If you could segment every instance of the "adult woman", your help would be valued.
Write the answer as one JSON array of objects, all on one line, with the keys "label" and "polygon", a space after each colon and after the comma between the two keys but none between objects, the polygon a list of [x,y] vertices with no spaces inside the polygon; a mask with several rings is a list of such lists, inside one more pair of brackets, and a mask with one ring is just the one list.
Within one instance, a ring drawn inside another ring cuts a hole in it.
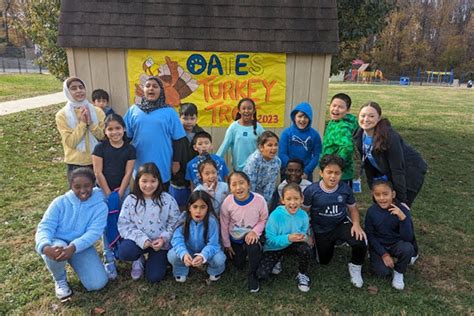
[{"label": "adult woman", "polygon": [[[135,172],[143,164],[149,162],[154,162],[159,169],[162,177],[163,182],[167,189],[171,177],[172,161],[179,161],[173,158],[174,148],[179,147],[186,135],[177,113],[174,109],[165,103],[165,97],[163,85],[157,77],[149,77],[146,82],[144,88],[144,96],[139,104],[132,105],[124,116],[126,127],[127,136],[132,139],[132,143],[135,147],[137,157],[135,165]],[[176,169],[174,165],[172,169]]]},{"label": "adult woman", "polygon": [[384,177],[393,183],[393,187],[396,192],[396,199],[410,207],[421,189],[427,169],[427,165],[419,153],[410,146],[404,142],[400,135],[392,128],[390,122],[386,119],[381,117],[382,111],[381,107],[375,102],[369,102],[362,107],[359,113],[359,124],[360,128],[354,137],[356,146],[362,158],[362,164],[366,174],[369,186],[370,187],[375,179]]},{"label": "adult woman", "polygon": [[60,134],[65,156],[64,160],[67,165],[67,173],[68,177],[73,170],[79,167],[88,167],[92,169],[92,162],[91,153],[98,141],[104,139],[104,114],[101,109],[93,106],[86,98],[86,88],[84,82],[80,79],[76,77],[70,77],[63,82],[63,91],[68,101],[64,107],[56,113],[55,120]]}]

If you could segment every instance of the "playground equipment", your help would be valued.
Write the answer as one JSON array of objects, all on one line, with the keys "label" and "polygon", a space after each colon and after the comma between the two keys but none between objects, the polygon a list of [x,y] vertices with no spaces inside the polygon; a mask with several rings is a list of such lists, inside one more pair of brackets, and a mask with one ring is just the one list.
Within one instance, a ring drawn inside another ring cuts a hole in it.
[{"label": "playground equipment", "polygon": [[374,81],[384,81],[385,79],[383,73],[380,69],[371,70],[367,70],[371,67],[369,63],[364,63],[361,59],[357,59],[352,62],[352,68],[348,75],[345,78],[345,80],[355,81],[365,83],[370,83]]},{"label": "playground equipment", "polygon": [[451,71],[443,71],[445,72],[439,71],[426,71],[427,76],[426,78],[426,82],[429,83],[437,83],[439,84],[444,83],[449,84],[453,84],[454,77],[454,73],[452,69]]}]

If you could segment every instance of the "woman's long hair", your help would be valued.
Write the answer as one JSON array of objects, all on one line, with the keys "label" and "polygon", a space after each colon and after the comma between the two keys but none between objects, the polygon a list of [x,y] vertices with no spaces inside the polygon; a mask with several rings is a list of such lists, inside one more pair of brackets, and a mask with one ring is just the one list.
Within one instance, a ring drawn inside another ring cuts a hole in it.
[{"label": "woman's long hair", "polygon": [[[391,128],[391,124],[389,120],[385,118],[381,118],[380,121],[377,124],[374,129],[373,142],[373,151],[379,153],[384,151],[388,149],[388,145],[389,131]],[[380,106],[377,102],[371,101],[361,106],[361,110],[366,107],[370,107],[374,108],[380,117],[382,116],[382,110]]]}]

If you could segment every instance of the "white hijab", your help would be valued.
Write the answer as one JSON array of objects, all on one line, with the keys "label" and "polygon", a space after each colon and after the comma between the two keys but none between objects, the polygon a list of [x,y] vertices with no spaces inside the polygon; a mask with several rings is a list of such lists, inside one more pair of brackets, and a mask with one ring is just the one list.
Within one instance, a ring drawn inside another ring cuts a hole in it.
[{"label": "white hijab", "polygon": [[[82,101],[78,102],[72,96],[69,90],[67,85],[67,81],[72,78],[68,78],[63,83],[63,91],[68,101],[67,102],[64,108],[67,121],[68,125],[71,129],[75,128],[79,122],[75,112],[75,109],[85,106],[88,107],[89,112],[91,117],[92,124],[98,124],[98,120],[96,112],[94,107],[86,98]],[[88,128],[87,132],[89,136],[89,143],[91,153],[98,141]],[[76,147],[76,151],[77,150],[81,152],[86,152],[85,136],[83,136],[81,140]],[[79,81],[86,87],[83,81],[78,78],[74,78]]]}]

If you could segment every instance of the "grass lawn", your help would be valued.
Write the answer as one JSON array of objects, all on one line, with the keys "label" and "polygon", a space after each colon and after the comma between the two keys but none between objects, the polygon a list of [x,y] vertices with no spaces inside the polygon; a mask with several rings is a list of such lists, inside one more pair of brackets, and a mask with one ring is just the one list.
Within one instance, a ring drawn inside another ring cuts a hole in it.
[{"label": "grass lawn", "polygon": [[0,77],[0,102],[19,99],[58,92],[62,91],[62,83],[52,75],[42,74],[2,74]]},{"label": "grass lawn", "polygon": [[[275,312],[285,314],[408,314],[472,314],[474,305],[473,289],[474,279],[474,242],[473,238],[474,190],[472,179],[474,172],[474,113],[472,109],[473,90],[435,87],[413,87],[331,84],[329,95],[346,91],[353,99],[354,113],[365,101],[374,100],[381,104],[385,114],[407,141],[420,151],[430,166],[423,191],[414,204],[413,213],[421,257],[415,266],[409,268],[405,278],[406,288],[402,293],[391,288],[390,281],[374,278],[364,269],[364,289],[356,289],[350,285],[346,264],[350,255],[348,247],[337,248],[335,257],[329,266],[311,265],[312,288],[308,293],[299,293],[294,280],[296,265],[292,260],[284,260],[282,274],[262,284],[260,293],[253,295],[247,292],[245,274],[229,268],[219,283],[207,285],[203,271],[193,271],[186,284],[177,284],[170,275],[167,280],[157,285],[131,281],[129,274],[130,264],[119,263],[119,277],[100,292],[86,293],[75,275],[69,273],[69,282],[75,293],[71,302],[61,305],[54,296],[54,285],[41,259],[34,250],[34,236],[36,227],[51,200],[66,191],[65,167],[61,160],[62,150],[54,122],[54,115],[61,105],[12,114],[0,118],[0,243],[0,314],[15,313],[50,313],[85,314],[106,312],[112,314],[136,313],[185,314],[231,313],[248,314]],[[366,211],[370,198],[367,192],[357,196],[362,213]]]}]

